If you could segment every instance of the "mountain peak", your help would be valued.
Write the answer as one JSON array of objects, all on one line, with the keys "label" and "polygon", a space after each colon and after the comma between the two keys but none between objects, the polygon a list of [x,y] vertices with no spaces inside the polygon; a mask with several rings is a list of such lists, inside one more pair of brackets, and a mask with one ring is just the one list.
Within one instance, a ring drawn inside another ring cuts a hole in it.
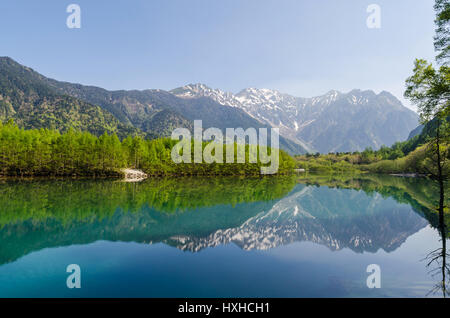
[{"label": "mountain peak", "polygon": [[0,67],[3,72],[6,72],[13,76],[17,76],[19,74],[23,74],[20,76],[27,78],[27,80],[31,80],[32,79],[36,80],[40,80],[43,78],[40,74],[36,72],[31,68],[23,65],[19,63],[10,57],[6,56],[2,56],[4,57],[0,57]]},{"label": "mountain peak", "polygon": [[169,92],[178,97],[187,99],[188,98],[209,97],[217,102],[222,105],[229,106],[235,106],[239,103],[236,98],[232,93],[227,92],[217,89],[213,89],[204,84],[200,83],[190,84],[172,90]]},{"label": "mountain peak", "polygon": [[205,84],[201,83],[190,83],[190,84],[183,86],[186,88],[201,90],[211,90],[211,88]]},{"label": "mountain peak", "polygon": [[262,88],[248,87],[250,88],[246,88],[240,91],[237,95],[249,94],[258,95],[269,95],[267,94],[274,95],[282,95],[282,93],[277,90],[272,89]]},{"label": "mountain peak", "polygon": [[353,89],[347,94],[349,95],[360,96],[369,97],[373,97],[378,95],[372,90],[369,90]]},{"label": "mountain peak", "polygon": [[176,88],[170,91],[173,94],[179,97],[186,98],[190,98],[202,96],[214,90],[212,89],[206,85],[201,83],[191,83],[184,86]]},{"label": "mountain peak", "polygon": [[329,91],[324,95],[338,95],[342,94],[342,93],[336,90],[333,89]]},{"label": "mountain peak", "polygon": [[326,98],[328,102],[329,103],[335,101],[338,97],[342,95],[342,93],[336,90],[331,90],[327,92],[323,97],[327,97]]},{"label": "mountain peak", "polygon": [[16,61],[11,58],[7,56],[0,56],[0,62],[6,62],[19,64]]},{"label": "mountain peak", "polygon": [[29,68],[22,65],[17,62],[11,58],[7,56],[2,56],[4,57],[0,57],[0,66],[3,67],[18,69],[29,69]]},{"label": "mountain peak", "polygon": [[387,91],[384,90],[382,91],[377,95],[379,96],[383,96],[388,98],[397,99],[393,94]]}]

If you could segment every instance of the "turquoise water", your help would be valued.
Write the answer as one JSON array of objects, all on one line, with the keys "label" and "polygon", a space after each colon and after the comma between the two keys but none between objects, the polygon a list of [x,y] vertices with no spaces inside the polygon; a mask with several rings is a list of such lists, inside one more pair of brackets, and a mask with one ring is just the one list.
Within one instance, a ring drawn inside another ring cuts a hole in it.
[{"label": "turquoise water", "polygon": [[[332,180],[328,178],[309,180],[287,177],[262,179],[163,179],[134,184],[108,181],[11,181],[0,183],[0,297],[392,297],[442,297],[442,289],[433,289],[443,278],[430,275],[430,270],[442,267],[439,261],[430,265],[424,260],[431,251],[442,249],[442,241],[435,214],[428,208],[434,204],[433,184],[401,178],[380,178]],[[66,267],[70,264],[80,265],[81,288],[68,289]],[[379,264],[381,288],[368,288],[366,282],[369,275],[366,271],[369,264]]]}]

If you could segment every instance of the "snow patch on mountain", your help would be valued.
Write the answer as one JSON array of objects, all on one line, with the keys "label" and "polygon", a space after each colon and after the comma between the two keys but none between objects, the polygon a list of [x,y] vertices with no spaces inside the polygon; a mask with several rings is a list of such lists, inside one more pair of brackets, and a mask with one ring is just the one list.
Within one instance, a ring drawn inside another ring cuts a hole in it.
[{"label": "snow patch on mountain", "polygon": [[[356,89],[346,93],[332,90],[323,95],[310,98],[295,97],[272,89],[247,88],[235,94],[217,89],[213,89],[203,84],[191,84],[175,89],[171,92],[181,98],[189,98],[208,97],[223,105],[237,107],[243,110],[252,117],[263,123],[280,130],[280,135],[301,145],[310,152],[347,151],[361,150],[368,146],[377,148],[383,144],[389,145],[396,141],[400,141],[406,138],[410,131],[417,126],[417,115],[402,105],[400,101],[391,94],[385,91],[377,94],[369,90],[364,91]],[[377,132],[370,131],[366,133],[368,125]],[[389,126],[390,131],[386,131],[382,126]],[[388,114],[395,112],[397,113],[390,118]],[[362,137],[357,134],[362,133]]]}]

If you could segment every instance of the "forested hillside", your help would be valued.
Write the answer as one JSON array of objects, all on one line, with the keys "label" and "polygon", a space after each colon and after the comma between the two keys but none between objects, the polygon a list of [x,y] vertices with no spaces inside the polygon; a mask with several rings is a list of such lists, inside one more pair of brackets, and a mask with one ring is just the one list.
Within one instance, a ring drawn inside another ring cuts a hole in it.
[{"label": "forested hillside", "polygon": [[98,106],[82,101],[76,98],[58,93],[50,87],[31,69],[23,67],[9,58],[0,58],[0,121],[4,122],[12,119],[21,127],[29,129],[38,128],[54,129],[64,132],[71,128],[88,131],[96,135],[100,135],[104,133],[114,133],[123,138],[129,135],[135,134],[139,131],[131,126],[119,122],[112,114]]}]

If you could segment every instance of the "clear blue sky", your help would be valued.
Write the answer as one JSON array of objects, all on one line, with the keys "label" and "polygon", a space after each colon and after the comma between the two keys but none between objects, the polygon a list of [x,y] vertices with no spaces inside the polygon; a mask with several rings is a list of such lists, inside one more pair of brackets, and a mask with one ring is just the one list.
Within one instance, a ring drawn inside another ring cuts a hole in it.
[{"label": "clear blue sky", "polygon": [[[170,89],[190,83],[204,83],[212,87],[234,92],[246,87],[272,88],[298,96],[311,97],[335,89],[346,92],[354,88],[390,91],[403,101],[404,80],[411,72],[414,58],[420,57],[432,60],[435,56],[433,49],[434,21],[433,0],[190,0],[104,1],[94,0],[42,0],[38,1],[4,0],[0,2],[0,56],[9,56],[47,76],[60,80],[100,86],[109,89],[142,89],[153,88]],[[72,3],[80,4],[82,29],[68,29],[66,25],[66,7]],[[366,8],[371,2],[381,6],[381,29],[368,29]]]}]

